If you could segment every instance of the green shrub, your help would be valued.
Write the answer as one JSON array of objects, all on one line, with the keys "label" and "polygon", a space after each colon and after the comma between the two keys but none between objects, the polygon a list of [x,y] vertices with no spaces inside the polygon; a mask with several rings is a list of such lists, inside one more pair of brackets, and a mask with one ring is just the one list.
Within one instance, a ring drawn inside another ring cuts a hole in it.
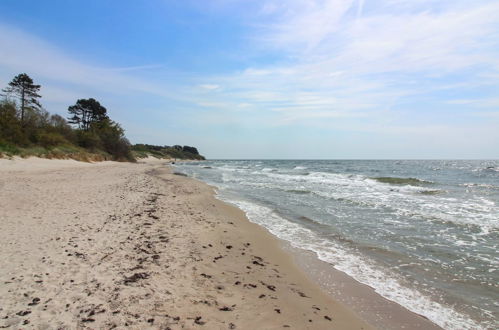
[{"label": "green shrub", "polygon": [[24,158],[31,157],[29,156],[40,157],[44,157],[47,155],[48,151],[48,150],[43,147],[39,146],[30,146],[32,147],[22,148],[20,150],[20,156]]},{"label": "green shrub", "polygon": [[0,142],[0,154],[4,154],[8,156],[17,155],[20,153],[20,149],[15,146],[5,142],[1,141]]},{"label": "green shrub", "polygon": [[46,148],[49,148],[65,144],[69,143],[68,142],[63,136],[57,133],[56,133],[43,132],[38,135],[38,141],[40,145]]},{"label": "green shrub", "polygon": [[92,150],[99,149],[101,146],[101,140],[99,136],[95,132],[91,131],[78,130],[77,133],[77,142],[79,146],[88,149]]},{"label": "green shrub", "polygon": [[15,145],[28,145],[28,140],[23,132],[21,123],[17,117],[17,111],[14,104],[10,103],[4,101],[0,103],[0,139],[7,143]]}]

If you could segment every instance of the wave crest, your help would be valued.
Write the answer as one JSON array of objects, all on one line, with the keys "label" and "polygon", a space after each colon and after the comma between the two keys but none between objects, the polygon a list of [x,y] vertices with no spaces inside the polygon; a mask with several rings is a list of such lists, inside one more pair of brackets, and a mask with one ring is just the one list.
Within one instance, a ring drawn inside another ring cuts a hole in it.
[{"label": "wave crest", "polygon": [[385,183],[399,185],[408,185],[417,186],[433,184],[433,182],[419,179],[410,177],[409,178],[391,177],[373,177],[375,178],[370,178],[378,182]]}]

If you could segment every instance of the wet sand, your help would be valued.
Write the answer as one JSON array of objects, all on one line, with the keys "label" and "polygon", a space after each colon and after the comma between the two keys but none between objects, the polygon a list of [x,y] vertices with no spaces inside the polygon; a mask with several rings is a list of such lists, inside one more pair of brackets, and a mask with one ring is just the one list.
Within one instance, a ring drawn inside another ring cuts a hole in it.
[{"label": "wet sand", "polygon": [[336,300],[352,310],[365,321],[372,326],[379,329],[390,330],[404,329],[419,330],[437,330],[442,328],[421,315],[412,312],[400,305],[381,296],[371,287],[361,283],[344,273],[336,269],[330,264],[320,260],[316,256],[313,252],[303,250],[294,248],[283,242],[283,248],[291,254],[294,258],[295,263],[301,268],[305,270],[305,274],[313,281],[321,286],[321,288]]},{"label": "wet sand", "polygon": [[150,160],[138,164],[107,162],[93,164],[64,160],[0,160],[0,328],[70,329],[79,328],[107,329],[118,328],[145,329],[271,329],[284,328],[307,329],[372,329],[357,314],[327,294],[297,267],[291,255],[282,249],[281,243],[260,227],[248,221],[243,212],[214,198],[212,188],[200,182],[174,174],[164,165],[164,161]]}]

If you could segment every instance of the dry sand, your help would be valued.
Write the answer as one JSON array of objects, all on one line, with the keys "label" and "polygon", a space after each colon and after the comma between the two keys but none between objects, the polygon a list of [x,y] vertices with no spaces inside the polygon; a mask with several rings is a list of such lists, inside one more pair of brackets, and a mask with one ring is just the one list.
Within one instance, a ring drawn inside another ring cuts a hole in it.
[{"label": "dry sand", "polygon": [[173,174],[163,165],[164,161],[149,160],[138,164],[106,162],[91,164],[65,160],[0,160],[0,328],[69,329],[84,328],[101,329],[122,328],[141,329],[275,329],[280,328],[309,329],[367,329],[371,328],[348,309],[325,294],[296,267],[291,258],[265,230],[247,221],[242,211],[216,200],[210,187],[197,181]]}]

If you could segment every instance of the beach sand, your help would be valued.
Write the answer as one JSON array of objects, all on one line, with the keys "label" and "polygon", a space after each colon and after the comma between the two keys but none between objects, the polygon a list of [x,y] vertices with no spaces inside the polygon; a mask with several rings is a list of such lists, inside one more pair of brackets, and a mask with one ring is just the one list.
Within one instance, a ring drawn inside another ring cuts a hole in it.
[{"label": "beach sand", "polygon": [[368,329],[372,328],[349,309],[326,294],[296,266],[291,256],[281,248],[280,242],[260,227],[249,222],[242,211],[215,199],[213,189],[203,183],[171,173],[164,161],[148,160],[137,164],[109,162],[91,164],[67,160],[31,159],[0,160],[0,328],[70,329],[81,328],[104,329],[118,328],[145,329],[282,329]]}]

